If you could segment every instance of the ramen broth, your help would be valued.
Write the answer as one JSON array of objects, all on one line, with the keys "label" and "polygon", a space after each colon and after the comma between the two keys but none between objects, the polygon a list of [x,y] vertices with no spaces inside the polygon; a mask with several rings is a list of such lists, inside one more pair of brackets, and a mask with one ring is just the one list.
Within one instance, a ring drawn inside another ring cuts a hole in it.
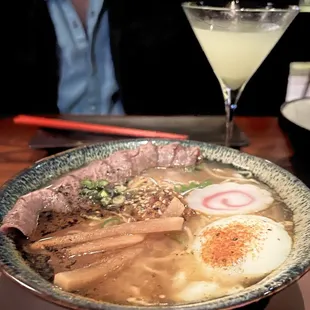
[{"label": "ramen broth", "polygon": [[[199,212],[197,208],[192,209],[188,201],[195,201],[195,191],[201,191],[217,184],[230,186],[249,185],[264,191],[266,201],[273,202],[262,210],[249,214],[265,217],[282,224],[291,237],[293,232],[292,214],[280,199],[270,188],[254,179],[250,172],[237,170],[229,166],[213,162],[203,162],[195,167],[183,168],[152,168],[126,182],[116,186],[123,186],[123,200],[118,206],[106,207],[95,203],[88,209],[67,215],[54,212],[43,212],[40,216],[36,230],[23,246],[23,255],[30,265],[49,281],[53,282],[64,290],[97,300],[121,304],[150,305],[166,305],[208,300],[231,294],[256,283],[266,276],[265,272],[251,276],[225,276],[215,268],[204,268],[194,252],[193,245],[200,231],[210,224],[237,214],[213,214],[214,210],[210,214]],[[79,236],[84,233],[83,238],[93,237],[90,241],[71,243],[70,236]],[[172,203],[176,203],[170,216],[165,217],[165,212]],[[104,232],[100,238],[94,238],[91,233],[100,229]],[[180,230],[178,220],[181,216],[185,220]],[[111,230],[123,224],[120,233]],[[139,222],[145,222],[148,226],[134,227]],[[227,273],[229,268],[227,264],[220,270]],[[227,189],[228,195],[234,194],[235,190]],[[214,193],[209,196],[218,199],[218,193]],[[238,196],[242,201],[248,197]],[[233,257],[237,252],[231,251]],[[122,229],[128,233],[122,234]],[[145,190],[149,185],[150,191]],[[278,248],[274,248],[275,254]],[[134,233],[130,233],[132,228]]]}]

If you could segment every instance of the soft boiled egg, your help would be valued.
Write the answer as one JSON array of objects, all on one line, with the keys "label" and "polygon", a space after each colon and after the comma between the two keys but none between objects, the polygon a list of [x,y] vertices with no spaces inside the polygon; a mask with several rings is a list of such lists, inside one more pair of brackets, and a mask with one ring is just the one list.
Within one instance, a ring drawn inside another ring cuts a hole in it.
[{"label": "soft boiled egg", "polygon": [[244,281],[248,282],[254,280],[258,280],[271,272],[280,266],[288,257],[292,247],[292,240],[283,225],[263,216],[251,215],[241,215],[224,218],[213,222],[202,229],[195,237],[191,249],[196,258],[201,264],[202,270],[207,276],[226,277],[229,281],[241,283]]},{"label": "soft boiled egg", "polygon": [[209,215],[231,215],[252,213],[261,211],[268,208],[272,204],[274,200],[270,192],[255,185],[251,184],[242,184],[231,182],[226,182],[228,183],[214,184],[201,189],[194,189],[186,198],[189,207],[194,210]]}]

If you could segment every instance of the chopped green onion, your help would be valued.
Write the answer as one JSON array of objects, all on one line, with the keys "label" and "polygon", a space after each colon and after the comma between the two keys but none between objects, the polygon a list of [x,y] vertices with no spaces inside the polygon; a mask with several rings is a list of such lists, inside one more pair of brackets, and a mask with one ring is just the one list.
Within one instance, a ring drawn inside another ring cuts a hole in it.
[{"label": "chopped green onion", "polygon": [[92,181],[87,179],[85,179],[81,181],[81,185],[85,188],[90,189],[94,189],[96,186],[95,182]]},{"label": "chopped green onion", "polygon": [[179,193],[183,193],[188,191],[191,190],[198,188],[200,189],[210,185],[212,184],[212,182],[208,180],[205,181],[201,183],[197,182],[190,182],[189,184],[181,185],[176,185],[174,188],[175,191]]},{"label": "chopped green onion", "polygon": [[99,197],[104,198],[105,197],[109,197],[110,196],[108,192],[104,190],[101,190],[99,193]]},{"label": "chopped green onion", "polygon": [[121,223],[122,222],[120,218],[118,217],[111,217],[107,219],[100,225],[102,229],[103,228],[109,226],[117,225]]},{"label": "chopped green onion", "polygon": [[210,185],[213,183],[209,180],[205,180],[204,182],[200,183],[201,184],[197,187],[199,188],[202,189],[200,188],[205,188],[205,187]]},{"label": "chopped green onion", "polygon": [[114,188],[115,193],[120,194],[126,191],[127,189],[127,187],[123,185],[116,185]]},{"label": "chopped green onion", "polygon": [[109,183],[107,180],[98,180],[96,183],[96,187],[100,188],[102,189],[106,187]]},{"label": "chopped green onion", "polygon": [[100,201],[102,206],[104,207],[108,206],[111,202],[112,198],[111,200],[111,197],[107,196],[108,197],[103,197]]},{"label": "chopped green onion", "polygon": [[115,205],[119,206],[122,205],[125,201],[126,200],[125,196],[121,195],[120,195],[118,196],[117,196],[112,199],[112,203]]},{"label": "chopped green onion", "polygon": [[81,190],[81,195],[88,196],[88,194],[92,191],[86,188],[85,188]]},{"label": "chopped green onion", "polygon": [[93,200],[98,199],[98,191],[94,190],[89,190],[87,194],[88,198]]},{"label": "chopped green onion", "polygon": [[119,195],[127,191],[127,187],[122,184],[118,184],[114,186],[109,184],[107,180],[92,181],[88,179],[81,180],[81,189],[80,194],[84,196],[93,201],[100,203],[104,207],[109,207],[110,204],[113,204],[115,208],[115,206],[121,206],[125,201],[125,196]]}]

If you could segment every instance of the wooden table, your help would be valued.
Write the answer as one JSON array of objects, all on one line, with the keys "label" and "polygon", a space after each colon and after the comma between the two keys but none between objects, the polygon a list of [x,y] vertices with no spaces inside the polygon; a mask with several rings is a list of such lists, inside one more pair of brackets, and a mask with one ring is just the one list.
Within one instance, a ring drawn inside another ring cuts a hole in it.
[{"label": "wooden table", "polygon": [[[250,140],[250,145],[242,149],[242,151],[267,159],[288,170],[294,173],[294,170],[289,160],[292,153],[290,146],[284,135],[282,133],[275,118],[255,118],[237,117],[236,122],[240,128],[244,131]],[[28,144],[29,141],[36,131],[36,128],[27,127],[14,125],[11,119],[2,119],[0,123],[0,185],[21,170],[26,168],[46,155],[45,151],[29,149]],[[310,272],[300,280],[300,281],[273,298],[267,310],[310,310]],[[52,305],[48,305],[37,300],[30,293],[22,291],[14,284],[2,277],[0,280],[0,301],[1,309],[12,310],[16,310],[25,305],[26,299],[30,309],[38,310],[42,308],[46,309],[55,310],[60,308]],[[20,301],[5,301],[6,305],[2,305],[1,291],[4,297],[8,295],[13,296],[12,289],[27,296]],[[3,290],[9,290],[10,292],[4,294]]]}]

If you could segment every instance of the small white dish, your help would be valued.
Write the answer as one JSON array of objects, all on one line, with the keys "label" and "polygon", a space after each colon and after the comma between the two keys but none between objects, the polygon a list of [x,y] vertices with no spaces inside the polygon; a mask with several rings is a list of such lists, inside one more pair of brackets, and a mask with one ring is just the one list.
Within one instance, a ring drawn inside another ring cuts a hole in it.
[{"label": "small white dish", "polygon": [[310,97],[306,98],[295,100],[294,101],[285,103],[281,108],[281,112],[283,116],[291,122],[297,125],[298,126],[310,131]]}]

